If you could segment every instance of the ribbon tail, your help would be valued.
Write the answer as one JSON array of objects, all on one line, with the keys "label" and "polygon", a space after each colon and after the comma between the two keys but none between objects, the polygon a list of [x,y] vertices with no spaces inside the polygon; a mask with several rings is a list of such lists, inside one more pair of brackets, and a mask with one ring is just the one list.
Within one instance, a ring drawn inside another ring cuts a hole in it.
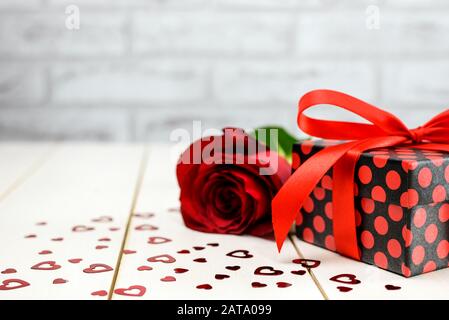
[{"label": "ribbon tail", "polygon": [[332,168],[334,164],[350,150],[361,141],[354,141],[326,148],[319,152],[299,167],[277,193],[272,202],[272,217],[274,232],[278,250],[281,251],[282,246],[295,219],[304,202],[328,170]]}]

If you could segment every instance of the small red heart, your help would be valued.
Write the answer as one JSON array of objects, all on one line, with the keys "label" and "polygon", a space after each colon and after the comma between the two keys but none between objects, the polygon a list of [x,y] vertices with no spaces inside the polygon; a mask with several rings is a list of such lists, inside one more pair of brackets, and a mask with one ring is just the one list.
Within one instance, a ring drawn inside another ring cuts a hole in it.
[{"label": "small red heart", "polygon": [[184,273],[189,271],[188,269],[180,268],[176,268],[175,267],[174,272],[178,274]]},{"label": "small red heart", "polygon": [[90,227],[83,225],[76,225],[78,226],[74,226],[72,229],[73,232],[84,232],[91,231],[95,229],[94,227]]},{"label": "small red heart", "polygon": [[225,255],[232,257],[237,258],[252,258],[253,256],[254,255],[250,254],[248,250],[236,250],[231,252]]},{"label": "small red heart", "polygon": [[386,287],[385,288],[388,290],[400,290],[401,288],[402,287],[398,286],[388,284],[384,286]]},{"label": "small red heart", "polygon": [[105,264],[97,263],[99,264],[92,264],[88,267],[90,268],[86,268],[82,271],[85,273],[91,274],[92,273],[97,273],[108,272],[113,270],[113,268]]},{"label": "small red heart", "polygon": [[188,254],[191,252],[189,250],[183,249],[185,250],[181,250],[176,253],[180,254]]},{"label": "small red heart", "polygon": [[35,238],[38,236],[35,234],[30,234],[23,236],[28,239],[31,238]]},{"label": "small red heart", "polygon": [[216,274],[215,277],[215,279],[220,280],[227,279],[225,278],[230,278],[230,277],[229,275],[221,274]]},{"label": "small red heart", "polygon": [[202,284],[195,287],[198,289],[211,290],[212,288],[213,287],[209,284]]},{"label": "small red heart", "polygon": [[206,258],[199,258],[192,260],[195,262],[202,263],[206,263],[207,262]]},{"label": "small red heart", "polygon": [[120,228],[118,227],[112,227],[108,229],[113,232],[116,231],[120,230]]},{"label": "small red heart", "polygon": [[82,259],[80,258],[76,258],[72,259],[69,259],[68,262],[75,264],[76,264],[82,261]]},{"label": "small red heart", "polygon": [[306,274],[306,271],[304,270],[295,270],[290,272],[293,274],[296,275],[302,275]]},{"label": "small red heart", "polygon": [[134,213],[134,215],[132,216],[140,218],[147,219],[154,217],[154,213],[146,212],[148,213]]},{"label": "small red heart", "polygon": [[156,262],[169,263],[173,263],[177,260],[175,258],[167,254],[163,254],[163,255],[154,256],[147,259],[148,262]]},{"label": "small red heart", "polygon": [[149,271],[153,270],[153,268],[149,266],[141,266],[136,269],[139,271]]},{"label": "small red heart", "polygon": [[90,294],[93,296],[105,296],[109,293],[108,292],[104,290],[101,290],[93,292]]},{"label": "small red heart", "polygon": [[172,282],[176,281],[176,278],[172,276],[167,276],[165,277],[160,279],[161,281],[166,282]]},{"label": "small red heart", "polygon": [[52,238],[51,241],[54,241],[59,242],[64,240],[64,238],[60,237],[56,237],[58,238]]},{"label": "small red heart", "polygon": [[16,269],[12,268],[8,268],[4,270],[0,273],[5,274],[9,274],[16,273],[17,271]]},{"label": "small red heart", "polygon": [[40,255],[52,254],[53,252],[49,250],[43,250],[38,253]]},{"label": "small red heart", "polygon": [[45,262],[41,262],[31,267],[31,269],[36,270],[56,270],[61,268],[60,264],[59,266],[55,261],[43,261]]},{"label": "small red heart", "polygon": [[143,286],[138,285],[134,285],[127,288],[119,288],[114,290],[114,293],[119,295],[128,296],[140,297],[144,295],[146,291],[146,288]]},{"label": "small red heart", "polygon": [[321,262],[317,260],[307,259],[295,259],[291,261],[296,264],[300,264],[302,267],[311,269],[313,268],[317,268],[320,264]]},{"label": "small red heart", "polygon": [[100,217],[92,219],[91,221],[93,222],[102,223],[112,222],[113,220],[113,218],[109,216],[100,216]]},{"label": "small red heart", "polygon": [[207,243],[208,246],[214,247],[218,247],[219,245],[219,243]]},{"label": "small red heart", "polygon": [[251,284],[253,288],[262,288],[267,286],[268,285],[263,283],[257,282],[252,282],[252,284]]},{"label": "small red heart", "polygon": [[337,289],[341,292],[348,292],[354,289],[351,289],[353,288],[342,286],[338,286]]},{"label": "small red heart", "polygon": [[36,225],[39,226],[44,226],[48,224],[45,222],[37,222]]},{"label": "small red heart", "polygon": [[347,284],[351,284],[353,285],[360,284],[361,282],[361,281],[357,279],[355,275],[351,274],[340,274],[330,278],[329,280],[336,282]]},{"label": "small red heart", "polygon": [[124,249],[123,252],[123,254],[127,255],[130,254],[134,254],[138,251],[128,249]]},{"label": "small red heart", "polygon": [[106,237],[104,238],[97,239],[99,240],[97,241],[103,242],[107,242],[111,241],[111,239]]},{"label": "small red heart", "polygon": [[161,244],[166,243],[171,241],[173,240],[163,237],[149,237],[147,243],[150,244]]},{"label": "small red heart", "polygon": [[242,267],[238,266],[226,266],[225,268],[232,271],[236,271],[240,269]]},{"label": "small red heart", "polygon": [[21,288],[26,287],[30,285],[29,283],[23,280],[19,279],[5,279],[7,280],[3,280],[2,284],[0,286],[0,290],[12,290]]},{"label": "small red heart", "polygon": [[273,267],[269,266],[260,266],[262,267],[258,267],[254,272],[255,275],[274,276],[282,275],[283,273],[283,271],[274,269]]},{"label": "small red heart", "polygon": [[282,288],[286,288],[292,286],[292,284],[291,283],[283,282],[277,282],[276,285],[277,283],[277,287]]},{"label": "small red heart", "polygon": [[94,248],[97,250],[105,249],[110,248],[108,246],[104,245],[98,245]]},{"label": "small red heart", "polygon": [[143,225],[136,226],[135,229],[137,231],[151,231],[158,230],[159,228],[155,226],[148,224],[141,224]]},{"label": "small red heart", "polygon": [[200,251],[205,249],[205,247],[200,246],[196,246],[192,248],[194,248],[194,250]]},{"label": "small red heart", "polygon": [[61,278],[58,278],[53,280],[53,284],[63,284],[68,282],[69,281]]}]

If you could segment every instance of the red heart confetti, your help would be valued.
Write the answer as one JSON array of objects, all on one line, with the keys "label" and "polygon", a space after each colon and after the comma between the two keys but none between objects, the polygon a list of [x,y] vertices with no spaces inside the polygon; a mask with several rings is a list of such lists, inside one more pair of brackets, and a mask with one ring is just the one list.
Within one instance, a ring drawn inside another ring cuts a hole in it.
[{"label": "red heart confetti", "polygon": [[207,262],[206,258],[196,258],[198,259],[194,259],[193,261],[199,263],[206,263]]},{"label": "red heart confetti", "polygon": [[336,282],[347,284],[349,284],[356,285],[361,283],[361,281],[357,279],[355,275],[351,274],[340,274],[330,278],[329,280]]},{"label": "red heart confetti", "polygon": [[110,227],[109,230],[113,232],[118,231],[121,229],[118,227]]},{"label": "red heart confetti", "polygon": [[189,250],[183,249],[185,250],[181,250],[176,253],[180,254],[188,254],[191,252]]},{"label": "red heart confetti", "polygon": [[43,255],[52,254],[53,252],[49,250],[43,250],[38,253],[39,255]]},{"label": "red heart confetti", "polygon": [[198,289],[211,290],[213,287],[209,284],[202,284],[195,287]]},{"label": "red heart confetti", "polygon": [[286,288],[292,286],[292,284],[291,283],[283,282],[277,282],[276,284],[278,288]]},{"label": "red heart confetti", "polygon": [[108,272],[113,270],[113,268],[108,265],[99,263],[95,263],[97,264],[92,264],[87,268],[83,269],[83,272],[88,274],[99,273]]},{"label": "red heart confetti", "polygon": [[169,263],[173,263],[177,260],[175,258],[167,254],[163,254],[163,255],[154,256],[147,259],[148,262],[156,262]]},{"label": "red heart confetti", "polygon": [[253,256],[254,255],[250,254],[248,250],[236,250],[229,253],[225,255],[228,256],[236,258],[252,258]]},{"label": "red heart confetti", "polygon": [[31,267],[31,269],[36,270],[42,270],[47,271],[56,270],[61,268],[60,264],[59,266],[55,261],[45,261],[36,264]]},{"label": "red heart confetti", "polygon": [[84,259],[78,258],[72,258],[74,259],[69,259],[68,262],[75,264],[76,264],[82,261]]},{"label": "red heart confetti", "polygon": [[166,276],[166,277],[159,279],[163,282],[172,282],[176,281],[176,278],[172,276]]},{"label": "red heart confetti", "polygon": [[56,238],[52,238],[51,241],[59,242],[64,240],[64,238],[62,237],[58,237]]},{"label": "red heart confetti", "polygon": [[253,288],[262,288],[267,286],[268,285],[263,283],[257,282],[252,282],[252,284],[251,284]]},{"label": "red heart confetti", "polygon": [[58,278],[53,280],[53,284],[63,284],[68,282],[69,281],[61,278]]},{"label": "red heart confetti", "polygon": [[320,264],[321,262],[317,260],[309,259],[295,259],[291,261],[296,264],[300,264],[302,267],[311,269],[313,268],[317,268]]},{"label": "red heart confetti", "polygon": [[139,271],[149,271],[153,270],[153,268],[149,266],[141,266],[136,269]]},{"label": "red heart confetti", "polygon": [[295,270],[290,272],[293,274],[296,275],[302,275],[306,274],[306,271],[304,270]]},{"label": "red heart confetti", "polygon": [[105,296],[109,293],[108,292],[104,290],[101,290],[93,292],[90,294],[93,296]]},{"label": "red heart confetti", "polygon": [[228,270],[235,271],[239,270],[241,267],[239,266],[226,266],[225,268]]},{"label": "red heart confetti", "polygon": [[108,246],[104,245],[98,245],[94,248],[97,250],[100,250],[110,248]]},{"label": "red heart confetti", "polygon": [[102,238],[98,239],[99,242],[107,242],[111,241],[111,239],[107,237]]},{"label": "red heart confetti", "polygon": [[7,280],[3,280],[1,285],[0,286],[0,291],[11,290],[18,289],[26,287],[30,285],[29,283],[23,280],[19,279],[5,279]]},{"label": "red heart confetti", "polygon": [[225,274],[216,274],[215,277],[215,279],[220,280],[226,279],[231,277],[230,276]]},{"label": "red heart confetti", "polygon": [[130,254],[134,254],[138,251],[128,249],[124,249],[123,252],[123,254],[127,255]]},{"label": "red heart confetti", "polygon": [[127,296],[140,297],[144,295],[146,291],[146,288],[143,286],[137,285],[133,285],[127,288],[118,288],[114,290],[114,293],[120,295]]},{"label": "red heart confetti", "polygon": [[214,247],[218,247],[219,245],[219,243],[207,243],[208,246]]},{"label": "red heart confetti", "polygon": [[24,238],[30,239],[31,238],[35,238],[38,236],[35,234],[27,234],[29,235],[25,235]]},{"label": "red heart confetti", "polygon": [[159,228],[153,225],[147,224],[141,224],[143,225],[136,226],[135,229],[137,231],[154,231],[159,229]]},{"label": "red heart confetti", "polygon": [[17,271],[16,269],[12,268],[8,268],[4,270],[0,273],[3,274],[9,274],[16,273]]},{"label": "red heart confetti", "polygon": [[178,274],[187,272],[190,270],[183,268],[176,268],[175,267],[174,272]]},{"label": "red heart confetti", "polygon": [[94,222],[99,223],[103,223],[112,222],[113,220],[114,219],[110,216],[100,216],[100,217],[92,219],[91,221]]},{"label": "red heart confetti", "polygon": [[260,266],[262,267],[258,267],[254,272],[255,275],[271,276],[275,276],[282,275],[283,273],[283,271],[274,269],[273,267],[269,266]]},{"label": "red heart confetti", "polygon": [[388,290],[400,290],[401,288],[402,287],[398,286],[388,284],[384,286],[386,287],[385,288]]},{"label": "red heart confetti", "polygon": [[72,229],[73,232],[86,232],[90,231],[95,230],[95,229],[96,228],[83,225],[76,225],[78,226],[74,226]]},{"label": "red heart confetti", "polygon": [[193,249],[197,251],[200,251],[205,249],[205,247],[199,246],[194,246]]},{"label": "red heart confetti", "polygon": [[133,216],[136,217],[144,219],[148,219],[154,217],[154,213],[146,212],[148,213],[134,213]]},{"label": "red heart confetti", "polygon": [[353,288],[342,286],[338,286],[337,289],[341,292],[348,292],[352,290],[353,290]]},{"label": "red heart confetti", "polygon": [[172,240],[164,237],[149,237],[148,240],[147,244],[161,244],[169,242],[173,241]]}]

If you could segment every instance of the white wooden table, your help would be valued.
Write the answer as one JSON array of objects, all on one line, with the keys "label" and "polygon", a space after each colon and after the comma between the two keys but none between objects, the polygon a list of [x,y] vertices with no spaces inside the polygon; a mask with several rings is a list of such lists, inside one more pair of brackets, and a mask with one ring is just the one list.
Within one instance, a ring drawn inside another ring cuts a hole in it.
[{"label": "white wooden table", "polygon": [[[377,299],[449,299],[449,269],[407,279],[363,263],[356,262],[292,238],[278,255],[274,242],[247,236],[243,237],[200,233],[185,228],[178,210],[178,189],[175,176],[175,165],[171,148],[164,145],[55,144],[1,144],[0,150],[0,299]],[[291,261],[300,258],[314,259],[321,262],[317,268],[307,269]],[[356,276],[358,284],[348,284],[345,276],[338,283],[330,278],[340,274],[351,274]],[[252,257],[245,260],[228,254],[236,250],[247,250]],[[254,274],[258,267],[265,267],[260,274]],[[265,275],[274,272],[278,275]]]}]

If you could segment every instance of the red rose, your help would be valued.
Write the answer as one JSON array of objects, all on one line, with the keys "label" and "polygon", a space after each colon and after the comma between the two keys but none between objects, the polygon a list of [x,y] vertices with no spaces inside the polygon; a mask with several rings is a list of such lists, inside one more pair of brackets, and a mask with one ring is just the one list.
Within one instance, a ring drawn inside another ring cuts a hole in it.
[{"label": "red rose", "polygon": [[271,217],[271,200],[290,175],[290,166],[288,162],[277,154],[247,135],[242,129],[224,129],[224,135],[207,137],[195,142],[183,153],[177,166],[177,177],[180,189],[181,212],[186,226],[199,231],[212,233],[247,234],[264,237],[270,237],[273,231]]}]

